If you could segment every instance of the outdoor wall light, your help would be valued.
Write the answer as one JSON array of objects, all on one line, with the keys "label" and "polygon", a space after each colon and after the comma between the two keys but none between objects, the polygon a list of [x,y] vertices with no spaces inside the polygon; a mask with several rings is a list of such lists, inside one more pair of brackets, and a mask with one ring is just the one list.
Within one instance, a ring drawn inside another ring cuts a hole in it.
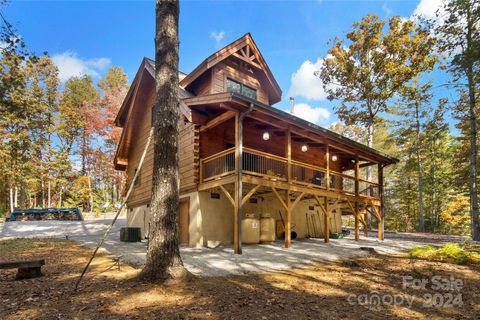
[{"label": "outdoor wall light", "polygon": [[268,141],[270,138],[269,132],[267,131],[266,130],[263,134],[263,140]]},{"label": "outdoor wall light", "polygon": [[301,146],[301,151],[304,152],[308,151],[308,146],[305,144]]},{"label": "outdoor wall light", "polygon": [[333,155],[331,159],[333,162],[337,161],[338,160],[337,155]]}]

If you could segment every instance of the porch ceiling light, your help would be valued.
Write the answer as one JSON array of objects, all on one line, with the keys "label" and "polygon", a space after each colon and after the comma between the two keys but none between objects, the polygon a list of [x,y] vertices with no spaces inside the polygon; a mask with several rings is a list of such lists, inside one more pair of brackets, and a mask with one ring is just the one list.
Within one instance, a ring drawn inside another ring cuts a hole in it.
[{"label": "porch ceiling light", "polygon": [[337,155],[332,155],[332,159],[330,159],[334,162],[338,160]]},{"label": "porch ceiling light", "polygon": [[305,143],[303,146],[302,144],[301,151],[303,152],[307,152],[308,151],[308,147]]},{"label": "porch ceiling light", "polygon": [[262,140],[268,141],[270,138],[270,136],[268,131],[265,131],[263,134],[262,138],[264,139]]}]

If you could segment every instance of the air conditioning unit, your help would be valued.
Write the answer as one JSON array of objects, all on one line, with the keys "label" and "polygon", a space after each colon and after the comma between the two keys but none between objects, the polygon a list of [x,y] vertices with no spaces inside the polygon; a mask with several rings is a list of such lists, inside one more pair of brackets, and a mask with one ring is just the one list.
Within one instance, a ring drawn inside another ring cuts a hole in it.
[{"label": "air conditioning unit", "polygon": [[120,228],[120,241],[123,242],[140,242],[141,240],[141,228],[137,227],[122,227],[124,228]]}]

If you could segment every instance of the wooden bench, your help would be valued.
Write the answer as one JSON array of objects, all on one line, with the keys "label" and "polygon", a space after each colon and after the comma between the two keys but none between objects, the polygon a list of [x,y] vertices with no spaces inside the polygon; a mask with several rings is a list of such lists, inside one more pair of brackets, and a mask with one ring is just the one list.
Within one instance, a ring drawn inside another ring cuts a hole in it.
[{"label": "wooden bench", "polygon": [[41,267],[46,264],[44,258],[39,260],[20,261],[4,262],[0,262],[0,269],[11,269],[18,268],[16,276],[16,280],[28,279],[42,276]]}]

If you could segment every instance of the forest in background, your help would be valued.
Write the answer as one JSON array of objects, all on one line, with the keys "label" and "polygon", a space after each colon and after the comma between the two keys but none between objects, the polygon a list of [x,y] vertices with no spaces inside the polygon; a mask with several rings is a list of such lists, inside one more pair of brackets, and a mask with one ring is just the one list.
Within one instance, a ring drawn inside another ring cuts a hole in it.
[{"label": "forest in background", "polygon": [[[0,73],[0,199],[0,215],[4,215],[14,208],[53,207],[80,207],[83,211],[100,213],[112,210],[119,202],[124,181],[123,174],[114,170],[113,159],[120,132],[112,123],[128,89],[127,78],[120,67],[112,67],[97,84],[90,76],[73,77],[61,85],[57,70],[47,53],[39,55],[32,54],[12,26],[2,15]],[[332,125],[330,129],[398,158],[400,162],[396,165],[387,167],[385,174],[386,230],[410,231],[421,230],[446,233],[471,234],[471,213],[470,162],[472,130],[471,121],[471,90],[474,91],[474,121],[478,124],[479,54],[478,24],[480,15],[478,1],[461,0],[455,2],[471,5],[474,10],[472,20],[476,28],[471,45],[475,48],[465,53],[460,62],[448,58],[453,49],[444,43],[428,43],[429,51],[421,53],[426,57],[439,56],[434,62],[449,72],[450,78],[445,85],[454,86],[458,99],[433,98],[435,89],[430,82],[421,80],[420,75],[428,74],[433,68],[426,68],[386,99],[379,111],[370,122],[360,121],[358,115],[348,114],[345,101],[352,94],[344,91],[331,93],[331,98],[343,102],[336,110],[342,122]],[[383,29],[387,25],[391,30],[393,18],[378,27],[382,20],[370,15],[354,26],[352,31],[371,31],[375,29],[377,37],[383,37]],[[464,33],[457,29],[440,30],[453,42],[463,41]],[[467,87],[462,69],[467,62],[472,69],[474,88]],[[381,49],[368,47],[362,42],[356,56],[352,56],[361,66],[363,52]],[[452,7],[450,14],[458,18],[466,14],[463,7]],[[419,33],[422,27],[412,22],[410,33]],[[448,126],[454,120],[459,135],[453,135]],[[358,40],[354,32],[346,35],[351,44]],[[421,33],[429,41],[434,41],[434,37]],[[331,53],[338,54],[338,47],[334,45]],[[361,104],[357,98],[346,102]],[[345,79],[344,87],[348,87],[350,79]],[[422,219],[423,229],[418,225]]]},{"label": "forest in background", "polygon": [[3,21],[0,40],[2,53],[0,61],[0,179],[0,215],[4,215],[15,208],[79,207],[85,212],[97,213],[111,211],[120,201],[123,182],[123,173],[113,170],[113,159],[122,129],[114,127],[114,120],[128,89],[127,77],[120,67],[111,67],[98,82],[94,83],[91,76],[72,77],[62,84],[59,79],[58,70],[47,53],[36,55],[31,53],[12,25],[2,16]]}]

